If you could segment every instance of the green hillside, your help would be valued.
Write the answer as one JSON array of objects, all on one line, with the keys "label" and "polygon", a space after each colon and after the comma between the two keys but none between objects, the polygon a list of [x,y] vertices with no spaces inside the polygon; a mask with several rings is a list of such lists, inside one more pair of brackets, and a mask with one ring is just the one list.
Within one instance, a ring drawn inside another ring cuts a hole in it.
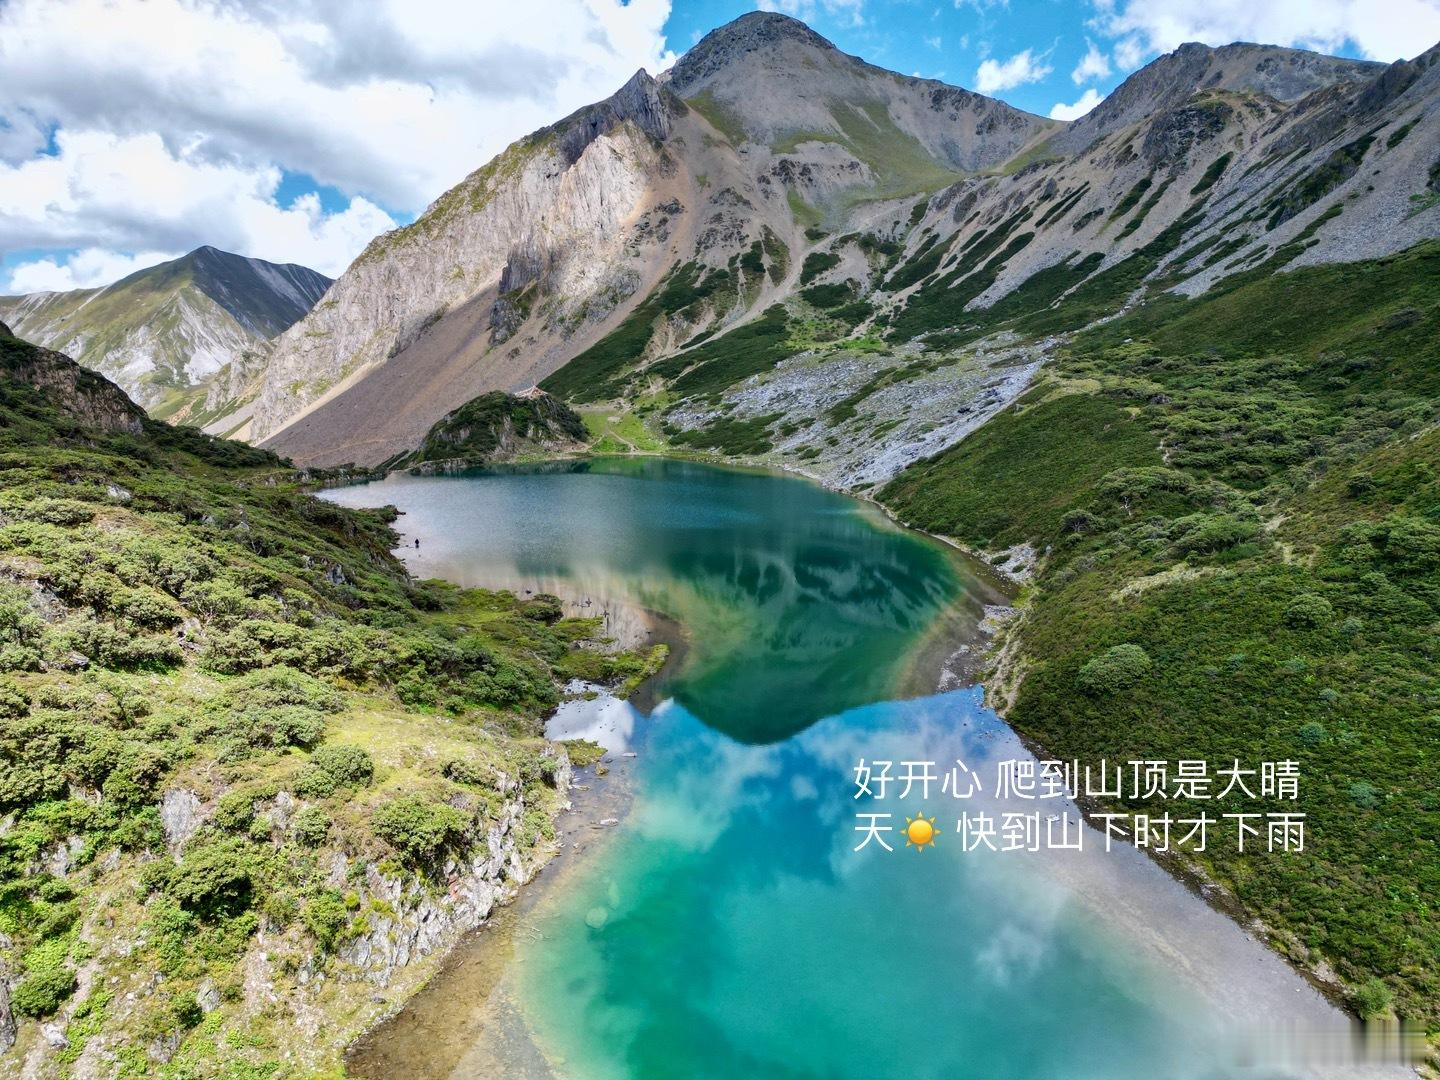
[{"label": "green hillside", "polygon": [[[1440,805],[1432,783],[1440,766],[1440,670],[1435,649],[1440,610],[1440,246],[1431,242],[1386,260],[1240,277],[1192,301],[1168,297],[1074,338],[1029,394],[969,439],[898,476],[879,495],[904,520],[990,550],[1028,541],[1044,552],[1017,628],[1018,646],[991,689],[1014,696],[1009,721],[1058,758],[1298,760],[1309,839],[1304,855],[1234,854],[1231,844],[1215,846],[1196,862],[1270,926],[1277,947],[1304,964],[1337,970],[1361,1013],[1394,1011],[1440,1030],[1440,861]],[[1152,802],[1148,809],[1186,816],[1200,804]],[[1120,665],[1138,646],[1149,663]]]},{"label": "green hillside", "polygon": [[[0,967],[17,981],[9,1002],[20,1019],[60,1016],[70,1065],[98,1038],[125,1075],[211,1075],[258,1076],[336,1071],[336,1042],[377,1012],[369,982],[326,980],[348,944],[407,925],[422,901],[445,901],[446,866],[496,835],[527,864],[542,858],[562,796],[556,786],[564,761],[541,737],[541,718],[570,678],[632,685],[664,657],[602,650],[595,620],[562,619],[555,601],[411,580],[391,554],[390,513],[345,510],[306,494],[285,464],[266,452],[145,420],[141,434],[117,433],[137,415],[113,386],[80,372],[77,394],[118,419],[106,431],[84,426],[14,372],[67,373],[69,362],[0,332],[0,811],[9,823],[0,838]],[[294,1012],[325,1017],[327,1039],[297,1044]],[[257,999],[245,986],[261,951],[275,997]],[[422,962],[395,976],[401,988],[428,970]],[[19,1056],[40,1026],[21,1024]],[[393,882],[393,904],[374,882]]]}]

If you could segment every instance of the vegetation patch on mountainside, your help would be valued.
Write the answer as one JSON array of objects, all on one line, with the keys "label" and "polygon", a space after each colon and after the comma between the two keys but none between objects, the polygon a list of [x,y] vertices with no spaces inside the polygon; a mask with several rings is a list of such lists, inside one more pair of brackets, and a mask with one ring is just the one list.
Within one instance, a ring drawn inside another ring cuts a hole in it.
[{"label": "vegetation patch on mountainside", "polygon": [[498,390],[481,395],[439,420],[426,435],[418,449],[389,463],[389,467],[413,467],[429,464],[476,465],[499,461],[511,461],[529,454],[553,453],[579,449],[589,436],[583,418],[564,403],[543,392],[518,397]]},{"label": "vegetation patch on mountainside", "polygon": [[[697,322],[707,301],[725,306],[732,300],[735,288],[735,269],[712,269],[695,261],[675,267],[660,286],[631,312],[616,329],[541,382],[541,388],[556,396],[580,402],[593,402],[616,396],[623,388],[626,377],[646,355],[659,320],[673,316],[695,315]],[[763,244],[756,241],[756,258],[761,256]],[[763,272],[763,261],[755,274]]]},{"label": "vegetation patch on mountainside", "polygon": [[[1222,843],[1191,858],[1271,928],[1274,944],[1301,963],[1338,972],[1364,1015],[1396,1013],[1440,1032],[1439,804],[1431,781],[1440,758],[1440,430],[1440,244],[1428,243],[1387,259],[1240,277],[1194,300],[1169,296],[1074,337],[1028,396],[956,447],[903,473],[878,494],[902,519],[982,547],[1029,541],[1045,552],[1017,632],[1019,686],[1007,718],[1057,758],[1121,760],[1298,761],[1303,778],[1297,810],[1308,814],[1306,850],[1299,854],[1237,853]],[[1152,800],[1124,806],[1193,817],[1206,803]],[[1131,653],[1143,661],[1107,677]]]}]

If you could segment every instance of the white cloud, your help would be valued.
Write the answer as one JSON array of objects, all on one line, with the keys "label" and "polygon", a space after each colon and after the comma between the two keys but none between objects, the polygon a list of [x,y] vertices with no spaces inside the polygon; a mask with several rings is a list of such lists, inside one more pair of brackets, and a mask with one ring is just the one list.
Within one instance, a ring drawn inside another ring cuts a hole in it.
[{"label": "white cloud", "polygon": [[1387,62],[1416,55],[1440,38],[1440,0],[1288,0],[1208,0],[1200,4],[1192,0],[1096,0],[1096,25],[1109,37],[1131,36],[1148,53],[1166,52],[1189,40],[1216,46],[1238,41],[1306,48],[1333,54],[1351,41],[1365,57]]},{"label": "white cloud", "polygon": [[941,49],[943,44],[942,37],[938,36],[925,37],[925,43],[931,48],[937,50]]},{"label": "white cloud", "polygon": [[[372,236],[396,224],[387,213],[363,197],[352,197],[345,209],[326,214],[315,193],[304,195],[281,207],[275,196],[282,177],[278,167],[206,160],[196,144],[171,150],[158,134],[119,135],[90,131],[72,132],[61,129],[56,136],[56,152],[11,165],[0,162],[0,234],[9,248],[81,248],[91,252],[74,280],[87,285],[104,283],[101,267],[115,268],[117,277],[134,268],[121,252],[185,251],[205,243],[246,255],[302,263],[333,276],[342,270]],[[48,259],[14,268],[9,289],[26,292],[23,283],[46,277],[57,282],[67,267]]]},{"label": "white cloud", "polygon": [[1111,75],[1111,67],[1107,58],[1094,43],[1086,38],[1087,52],[1072,73],[1071,77],[1075,84],[1079,85],[1089,81],[1106,78]]},{"label": "white cloud", "polygon": [[12,269],[8,291],[15,294],[48,291],[65,291],[108,284],[137,271],[177,257],[184,252],[144,252],[134,255],[121,255],[91,247],[75,253],[64,259],[44,258],[19,264]]},{"label": "white cloud", "polygon": [[1138,35],[1132,34],[1118,41],[1114,50],[1115,65],[1123,72],[1128,72],[1138,68],[1145,57],[1146,49]]},{"label": "white cloud", "polygon": [[1043,57],[1034,57],[1031,50],[1027,49],[1002,62],[991,59],[984,60],[978,68],[975,79],[975,89],[982,94],[992,94],[1043,79],[1053,68],[1043,63]]},{"label": "white cloud", "polygon": [[[671,0],[528,0],[524,5],[477,4],[463,0],[379,0],[362,6],[337,0],[219,0],[11,0],[0,5],[0,250],[94,247],[111,253],[186,249],[206,242],[268,259],[304,262],[334,274],[377,229],[393,224],[381,206],[412,214],[520,136],[617,89],[641,65],[656,73],[672,61],[662,38]],[[308,175],[344,194],[339,213],[325,213],[313,197],[282,205],[275,199],[283,170]]]},{"label": "white cloud", "polygon": [[1086,114],[1097,106],[1103,99],[1096,89],[1092,87],[1086,90],[1079,100],[1072,104],[1058,103],[1053,106],[1049,113],[1050,118],[1068,121],[1074,120]]}]

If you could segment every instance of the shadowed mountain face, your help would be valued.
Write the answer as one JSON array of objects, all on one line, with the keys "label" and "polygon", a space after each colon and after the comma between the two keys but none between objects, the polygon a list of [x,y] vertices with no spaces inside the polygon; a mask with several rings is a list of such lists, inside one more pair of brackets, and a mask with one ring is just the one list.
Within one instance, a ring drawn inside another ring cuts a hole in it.
[{"label": "shadowed mountain face", "polygon": [[[747,445],[703,433],[717,418],[698,403],[726,393],[746,424],[770,417],[749,444],[803,452],[835,433],[815,421],[881,373],[873,361],[913,342],[1030,313],[1049,335],[1072,330],[1163,290],[1196,293],[1237,272],[1382,257],[1440,232],[1433,207],[1436,128],[1434,52],[1390,67],[1259,45],[1184,46],[1134,74],[1088,117],[1066,125],[959,88],[887,72],[843,53],[797,20],[756,12],[708,34],[666,74],[638,73],[614,95],[520,141],[437,200],[415,224],[376,239],[304,321],[221,375],[206,405],[225,429],[311,464],[376,463],[415,448],[438,418],[481,392],[543,387],[573,401],[659,401],[671,431],[714,445]],[[1024,388],[1043,355],[1034,336],[1030,350],[951,381],[917,416],[880,394],[866,434],[850,432],[803,460],[843,485],[880,480],[963,436]],[[756,375],[763,385],[742,402],[731,392]],[[798,356],[791,377],[770,378],[777,363]]]},{"label": "shadowed mountain face", "polygon": [[306,267],[247,258],[205,246],[173,261],[146,268],[103,288],[0,298],[0,309],[19,334],[38,343],[72,353],[81,364],[109,376],[143,404],[159,411],[247,350],[268,341],[306,315],[330,285],[332,280]]}]

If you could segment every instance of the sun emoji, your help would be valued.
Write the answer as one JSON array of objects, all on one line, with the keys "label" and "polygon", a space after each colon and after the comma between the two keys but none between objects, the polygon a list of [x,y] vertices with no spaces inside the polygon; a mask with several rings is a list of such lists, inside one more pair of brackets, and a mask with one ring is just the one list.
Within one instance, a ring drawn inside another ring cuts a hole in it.
[{"label": "sun emoji", "polygon": [[926,819],[922,813],[913,818],[907,816],[904,832],[907,848],[913,846],[918,850],[922,850],[927,846],[933,846],[940,831],[934,826],[935,818]]}]

